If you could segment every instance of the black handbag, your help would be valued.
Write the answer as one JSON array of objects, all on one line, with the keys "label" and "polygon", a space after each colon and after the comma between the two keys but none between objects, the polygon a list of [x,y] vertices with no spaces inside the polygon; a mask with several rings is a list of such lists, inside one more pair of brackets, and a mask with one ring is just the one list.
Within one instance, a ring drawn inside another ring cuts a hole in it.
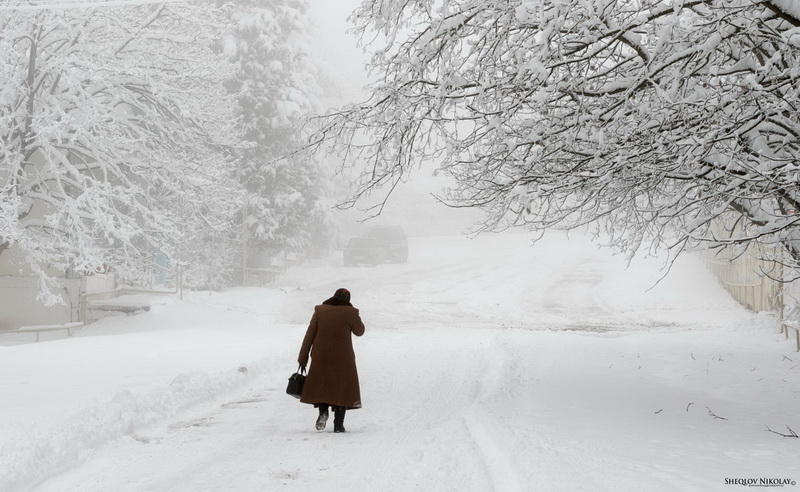
[{"label": "black handbag", "polygon": [[301,366],[296,373],[292,374],[289,379],[286,390],[287,394],[299,399],[301,397],[306,376],[305,375],[305,369]]}]

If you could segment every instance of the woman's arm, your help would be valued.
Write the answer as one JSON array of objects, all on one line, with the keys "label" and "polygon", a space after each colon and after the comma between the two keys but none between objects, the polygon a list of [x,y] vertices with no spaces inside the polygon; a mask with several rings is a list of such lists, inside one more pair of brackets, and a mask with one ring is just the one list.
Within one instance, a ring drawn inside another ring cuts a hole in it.
[{"label": "woman's arm", "polygon": [[357,336],[363,335],[365,331],[365,327],[360,317],[358,309],[355,309],[355,314],[353,317],[350,325],[352,333]]},{"label": "woman's arm", "polygon": [[318,320],[317,309],[315,308],[305,336],[302,343],[298,358],[299,365],[304,367],[307,365],[310,351],[317,333]]}]

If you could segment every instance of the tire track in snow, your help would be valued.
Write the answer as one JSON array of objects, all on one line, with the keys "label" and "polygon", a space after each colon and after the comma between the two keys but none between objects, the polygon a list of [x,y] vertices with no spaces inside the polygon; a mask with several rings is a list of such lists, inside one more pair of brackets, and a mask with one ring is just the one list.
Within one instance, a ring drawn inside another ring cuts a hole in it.
[{"label": "tire track in snow", "polygon": [[500,492],[516,492],[525,490],[522,486],[518,475],[508,458],[493,436],[492,428],[480,422],[479,418],[472,413],[463,417],[464,424],[481,457],[491,480],[493,490]]},{"label": "tire track in snow", "polygon": [[474,444],[488,474],[493,490],[500,492],[515,492],[525,490],[522,486],[519,476],[509,457],[498,442],[497,435],[501,433],[500,428],[492,422],[492,418],[485,412],[480,410],[481,403],[492,401],[497,394],[506,392],[507,388],[502,386],[505,376],[510,372],[508,347],[493,338],[485,349],[485,354],[492,354],[489,358],[481,358],[481,368],[476,374],[480,374],[472,401],[471,406],[462,418],[463,423],[470,439]]}]

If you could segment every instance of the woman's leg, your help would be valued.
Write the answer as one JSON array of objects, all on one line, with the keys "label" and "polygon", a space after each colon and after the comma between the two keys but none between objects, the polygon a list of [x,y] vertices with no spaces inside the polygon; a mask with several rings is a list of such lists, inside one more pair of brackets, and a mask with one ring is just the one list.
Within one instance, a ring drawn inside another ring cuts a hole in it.
[{"label": "woman's leg", "polygon": [[345,407],[334,406],[334,432],[345,432],[345,429],[343,425],[344,420],[346,411]]},{"label": "woman's leg", "polygon": [[322,403],[317,405],[319,409],[319,415],[317,420],[315,426],[317,430],[324,430],[325,426],[329,416],[329,405]]}]

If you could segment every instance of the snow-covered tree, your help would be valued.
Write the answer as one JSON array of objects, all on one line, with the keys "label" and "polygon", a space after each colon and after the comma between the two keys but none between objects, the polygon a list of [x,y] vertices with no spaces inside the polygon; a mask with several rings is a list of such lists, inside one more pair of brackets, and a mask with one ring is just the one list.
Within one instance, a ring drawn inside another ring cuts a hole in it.
[{"label": "snow-covered tree", "polygon": [[[0,250],[13,246],[23,252],[28,264],[45,282],[55,270],[93,271],[105,263],[124,273],[157,250],[174,251],[180,231],[202,226],[209,210],[218,213],[233,196],[212,204],[226,193],[209,193],[209,186],[223,187],[231,166],[227,148],[232,142],[230,106],[222,82],[230,76],[224,59],[213,51],[222,11],[208,3],[126,3],[97,1],[86,4],[39,4],[35,2],[4,2],[0,11],[0,229]],[[170,207],[178,201],[183,207]]]},{"label": "snow-covered tree", "polygon": [[307,59],[306,45],[308,33],[306,0],[249,0],[236,3],[230,11],[233,28],[223,42],[224,51],[236,65],[236,72],[227,86],[236,99],[245,147],[235,174],[246,190],[242,211],[246,225],[246,240],[251,247],[298,251],[306,248],[314,228],[325,223],[320,202],[324,193],[323,184],[317,164],[306,156],[285,157],[300,143],[298,128],[300,122],[315,109],[317,95],[315,68]]},{"label": "snow-covered tree", "polygon": [[644,247],[669,248],[674,253],[699,244],[718,245],[780,243],[799,264],[800,178],[800,5],[794,0],[489,0],[414,1],[364,0],[352,17],[363,38],[386,43],[375,52],[370,66],[377,77],[369,100],[323,117],[311,145],[327,149],[330,142],[366,163],[354,201],[377,188],[393,186],[417,166],[432,162],[458,184],[442,198],[454,206],[481,207],[487,211],[486,229],[526,226],[537,230],[593,224],[611,234],[613,244],[632,253]]}]

